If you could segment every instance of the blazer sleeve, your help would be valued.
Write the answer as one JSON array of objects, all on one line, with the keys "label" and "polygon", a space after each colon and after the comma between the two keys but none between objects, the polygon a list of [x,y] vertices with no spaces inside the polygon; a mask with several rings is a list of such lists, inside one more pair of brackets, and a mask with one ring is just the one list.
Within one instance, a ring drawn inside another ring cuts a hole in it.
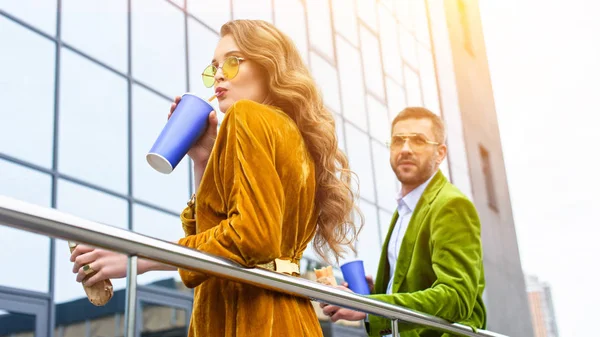
[{"label": "blazer sleeve", "polygon": [[[181,214],[186,236],[178,241],[180,245],[227,258],[244,266],[251,266],[272,261],[280,256],[284,207],[284,193],[282,184],[275,166],[275,148],[276,140],[273,130],[274,126],[268,119],[267,112],[256,110],[266,107],[247,101],[238,101],[227,113],[226,119],[220,129],[226,133],[224,146],[218,147],[218,168],[223,185],[221,189],[227,206],[228,217],[208,230],[200,233],[186,229],[185,215]],[[179,269],[181,279],[187,287],[196,287],[207,278],[205,274]],[[200,223],[204,219],[195,219]]]},{"label": "blazer sleeve", "polygon": [[[401,306],[442,318],[452,322],[460,322],[470,317],[477,299],[479,282],[482,275],[483,262],[480,232],[480,222],[474,205],[464,197],[451,199],[439,212],[434,218],[431,228],[430,248],[432,252],[432,267],[437,279],[430,288],[420,291],[409,293],[381,294],[369,295],[374,299]],[[416,325],[400,324],[400,330],[416,329]],[[369,316],[369,320],[373,323],[384,319],[376,316]]]}]

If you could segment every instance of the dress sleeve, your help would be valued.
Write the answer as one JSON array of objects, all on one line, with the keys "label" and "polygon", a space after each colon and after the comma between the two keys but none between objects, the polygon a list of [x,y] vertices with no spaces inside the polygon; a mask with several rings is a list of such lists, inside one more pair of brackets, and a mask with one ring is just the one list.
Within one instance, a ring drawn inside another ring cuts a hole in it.
[{"label": "dress sleeve", "polygon": [[[275,166],[276,124],[274,120],[269,118],[275,112],[260,111],[269,108],[249,101],[239,101],[229,110],[221,128],[225,138],[218,141],[215,149],[216,161],[212,164],[217,165],[222,184],[219,188],[226,203],[227,218],[206,231],[199,233],[186,229],[186,217],[182,216],[186,237],[179,240],[179,244],[191,248],[226,258],[245,266],[253,266],[271,261],[279,257],[282,237],[282,226],[284,210],[284,193],[282,184]],[[196,287],[207,278],[205,274],[180,269],[180,274],[185,285],[189,287]],[[195,219],[200,223],[206,219]]]}]

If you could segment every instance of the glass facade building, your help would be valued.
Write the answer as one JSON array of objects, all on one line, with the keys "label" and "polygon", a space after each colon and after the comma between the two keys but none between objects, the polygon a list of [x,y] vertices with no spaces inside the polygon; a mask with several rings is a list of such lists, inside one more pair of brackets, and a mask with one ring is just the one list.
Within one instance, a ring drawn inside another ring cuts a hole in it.
[{"label": "glass facade building", "polygon": [[[191,165],[187,157],[171,175],[158,174],[145,162],[145,155],[163,126],[173,97],[189,91],[207,98],[213,92],[203,86],[200,74],[211,59],[221,25],[228,20],[242,18],[262,19],[273,23],[292,37],[321,90],[325,104],[335,115],[340,148],[348,155],[351,167],[358,174],[360,189],[359,205],[367,221],[358,242],[358,257],[364,260],[367,274],[376,274],[381,245],[394,209],[399,184],[390,168],[386,144],[392,119],[405,106],[424,106],[442,116],[448,125],[449,156],[441,170],[471,198],[477,198],[471,153],[460,95],[461,76],[455,74],[454,27],[469,28],[462,22],[455,24],[448,14],[454,2],[410,0],[123,0],[86,1],[74,0],[0,0],[0,194],[165,240],[175,240],[182,236],[179,213],[193,190]],[[113,310],[97,308],[88,303],[81,285],[75,282],[67,242],[0,226],[0,322],[12,322],[13,330],[0,328],[0,336],[30,336],[34,328],[57,337],[122,335],[124,295],[125,279],[112,280],[116,291]],[[138,331],[145,336],[175,336],[185,330],[191,307],[191,292],[181,286],[177,272],[155,272],[138,276],[141,306]],[[310,248],[301,267],[305,271],[320,262]],[[518,255],[515,237],[507,237],[510,247]],[[73,318],[74,311],[86,311],[91,314]],[[486,291],[486,302],[495,295],[494,289]],[[524,290],[517,287],[513,296],[524,296]],[[489,261],[485,269],[501,269]],[[506,185],[505,177],[496,183]],[[502,330],[501,324],[489,328]]]}]

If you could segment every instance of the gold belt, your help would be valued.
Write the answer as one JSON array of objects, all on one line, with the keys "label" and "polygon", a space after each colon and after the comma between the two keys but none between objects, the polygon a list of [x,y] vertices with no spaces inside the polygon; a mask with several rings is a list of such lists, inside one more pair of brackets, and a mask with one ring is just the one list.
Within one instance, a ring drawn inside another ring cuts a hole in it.
[{"label": "gold belt", "polygon": [[256,266],[258,267],[273,271],[290,275],[296,274],[300,274],[299,265],[288,260],[276,259],[272,261],[265,264],[260,264]]}]

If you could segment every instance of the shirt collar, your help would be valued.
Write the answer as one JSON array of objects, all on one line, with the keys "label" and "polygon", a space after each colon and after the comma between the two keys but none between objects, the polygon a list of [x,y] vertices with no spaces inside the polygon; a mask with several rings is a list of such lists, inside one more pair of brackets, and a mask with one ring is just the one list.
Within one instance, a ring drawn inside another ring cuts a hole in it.
[{"label": "shirt collar", "polygon": [[435,175],[435,172],[430,178],[405,196],[403,198],[401,195],[401,191],[399,191],[396,198],[399,209],[404,205],[409,208],[412,213],[426,188],[432,179]]}]

